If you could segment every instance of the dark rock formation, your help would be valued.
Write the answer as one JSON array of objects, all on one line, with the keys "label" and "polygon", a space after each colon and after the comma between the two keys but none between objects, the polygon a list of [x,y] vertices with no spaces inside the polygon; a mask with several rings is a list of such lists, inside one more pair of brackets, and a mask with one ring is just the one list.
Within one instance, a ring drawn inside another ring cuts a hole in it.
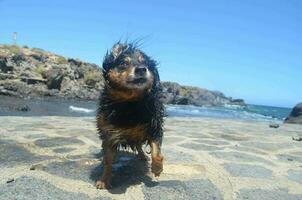
[{"label": "dark rock formation", "polygon": [[61,85],[64,75],[62,70],[60,69],[52,69],[48,70],[45,74],[44,72],[45,79],[46,77],[48,89],[56,89],[60,90],[61,89]]},{"label": "dark rock formation", "polygon": [[280,125],[276,123],[272,123],[268,126],[271,128],[279,128],[280,126]]},{"label": "dark rock formation", "polygon": [[7,63],[7,59],[5,58],[1,58],[0,56],[0,71],[4,73],[9,73],[7,72],[13,71],[13,67],[12,66],[8,66]]},{"label": "dark rock formation", "polygon": [[163,87],[164,95],[163,99],[165,103],[170,104],[190,105],[201,106],[222,106],[227,104],[234,105],[244,106],[246,105],[243,100],[239,99],[234,100],[231,98],[226,97],[224,94],[218,91],[211,91],[204,89],[196,87],[186,86],[182,86],[176,83],[170,82],[163,82]]},{"label": "dark rock formation", "polygon": [[27,105],[22,105],[24,106],[20,106],[15,109],[18,111],[20,111],[25,112],[30,111],[30,107]]},{"label": "dark rock formation", "polygon": [[245,103],[243,99],[231,99],[231,104],[235,105],[244,106],[245,106]]},{"label": "dark rock formation", "polygon": [[301,124],[302,124],[302,103],[300,103],[296,105],[291,112],[289,116],[285,119],[285,123]]},{"label": "dark rock formation", "polygon": [[27,48],[21,48],[16,46],[2,45],[0,48],[0,94],[19,97],[37,97],[50,96],[61,97],[70,99],[74,99],[78,98],[83,99],[90,99],[94,100],[98,98],[99,92],[102,89],[103,81],[100,68],[94,64],[87,63],[73,59],[65,59],[64,57],[36,48],[31,49]]},{"label": "dark rock formation", "polygon": [[[35,48],[22,48],[15,46],[2,45],[0,48],[0,95],[4,95],[20,97],[38,97],[51,96],[72,99],[82,99],[95,100],[98,98],[100,90],[103,88],[103,80],[101,68],[94,64],[86,63],[79,60],[70,58],[67,59],[61,56]],[[196,87],[182,86],[176,83],[170,82],[163,82],[163,91],[164,89],[163,101],[167,104],[196,105],[197,106],[222,106],[226,104],[234,105],[245,106],[244,101],[240,99],[234,99],[227,97],[222,93],[217,91],[211,91]]]}]

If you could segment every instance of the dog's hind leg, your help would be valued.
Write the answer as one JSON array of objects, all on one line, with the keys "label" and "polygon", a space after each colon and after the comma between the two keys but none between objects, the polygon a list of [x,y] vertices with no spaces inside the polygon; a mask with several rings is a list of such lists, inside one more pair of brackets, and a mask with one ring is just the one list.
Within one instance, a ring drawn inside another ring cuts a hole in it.
[{"label": "dog's hind leg", "polygon": [[136,147],[138,154],[139,158],[144,161],[149,161],[150,159],[144,152],[142,149],[142,146],[140,145],[136,145]]},{"label": "dog's hind leg", "polygon": [[99,189],[111,188],[111,179],[112,165],[114,157],[114,151],[110,148],[105,148],[104,151],[103,169],[103,173],[101,179],[96,181],[96,188]]},{"label": "dog's hind leg", "polygon": [[155,176],[159,176],[160,174],[163,170],[163,157],[161,153],[161,149],[160,148],[161,146],[159,141],[152,141],[150,142],[151,150],[151,155],[152,159],[151,168],[152,174],[153,172]]}]

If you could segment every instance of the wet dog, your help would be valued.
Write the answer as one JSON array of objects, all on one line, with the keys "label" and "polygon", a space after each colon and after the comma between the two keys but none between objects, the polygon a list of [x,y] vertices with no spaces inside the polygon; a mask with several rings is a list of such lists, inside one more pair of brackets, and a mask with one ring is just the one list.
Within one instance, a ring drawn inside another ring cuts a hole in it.
[{"label": "wet dog", "polygon": [[125,148],[131,149],[135,152],[137,152],[139,157],[145,160],[149,159],[142,149],[142,145],[146,144],[151,146],[151,170],[155,176],[159,176],[163,169],[163,157],[161,153],[161,146],[163,134],[163,127],[164,107],[160,100],[162,90],[159,75],[156,67],[157,63],[143,52],[133,43],[122,43],[118,42],[112,47],[111,51],[106,53],[103,63],[103,75],[105,82],[104,88],[101,92],[97,114],[97,126],[99,135],[102,141],[102,146],[104,154],[103,164],[104,164],[103,174],[95,184],[98,189],[111,188],[111,177],[112,165],[115,153],[119,150]]}]

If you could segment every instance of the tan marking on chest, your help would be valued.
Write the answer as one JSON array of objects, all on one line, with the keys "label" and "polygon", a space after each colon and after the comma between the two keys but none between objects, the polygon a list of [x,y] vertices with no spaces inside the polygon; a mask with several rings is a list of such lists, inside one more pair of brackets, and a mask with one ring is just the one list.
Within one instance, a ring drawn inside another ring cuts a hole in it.
[{"label": "tan marking on chest", "polygon": [[136,101],[143,98],[144,94],[144,91],[140,90],[110,90],[109,93],[112,98],[118,101],[122,101],[127,102]]}]

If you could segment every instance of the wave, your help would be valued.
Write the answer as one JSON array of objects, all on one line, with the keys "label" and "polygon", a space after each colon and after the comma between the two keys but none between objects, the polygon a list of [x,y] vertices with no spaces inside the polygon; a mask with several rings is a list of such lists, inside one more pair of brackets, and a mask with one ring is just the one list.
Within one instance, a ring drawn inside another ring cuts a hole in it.
[{"label": "wave", "polygon": [[224,104],[225,109],[226,108],[237,109],[244,109],[245,107],[246,106],[238,105]]},{"label": "wave", "polygon": [[275,121],[280,119],[278,119],[273,117],[251,112],[243,108],[235,107],[201,107],[184,105],[168,105],[167,104],[166,109],[168,116],[177,116],[198,117],[207,117],[218,118],[239,119],[248,120],[267,121]]},{"label": "wave", "polygon": [[73,105],[69,106],[69,110],[73,111],[74,112],[90,113],[92,113],[96,111],[92,109],[87,109],[87,108],[72,106]]}]

